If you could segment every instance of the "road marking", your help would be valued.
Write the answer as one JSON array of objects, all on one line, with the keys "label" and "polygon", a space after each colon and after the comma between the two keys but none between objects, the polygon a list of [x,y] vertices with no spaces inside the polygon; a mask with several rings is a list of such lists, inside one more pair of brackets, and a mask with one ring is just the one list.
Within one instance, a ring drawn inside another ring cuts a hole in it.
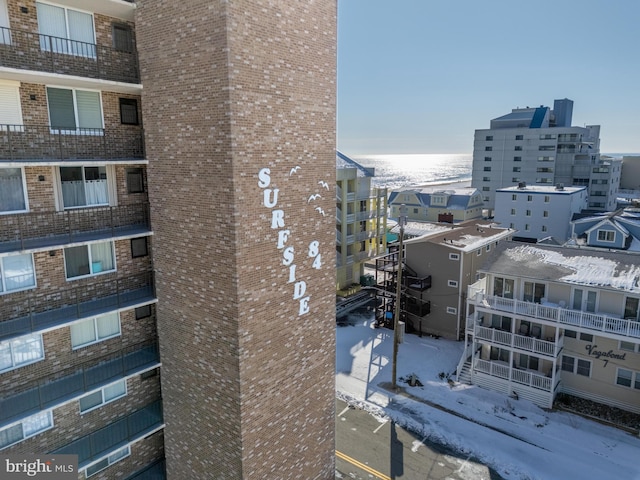
[{"label": "road marking", "polygon": [[360,462],[350,457],[343,453],[336,450],[336,456],[341,459],[350,463],[353,465],[382,480],[392,480],[389,476],[383,474]]},{"label": "road marking", "polygon": [[386,420],[380,424],[373,432],[373,433],[377,433],[388,421]]},{"label": "road marking", "polygon": [[424,445],[424,443],[427,439],[429,437],[425,437],[420,441],[414,441],[412,446],[411,451],[415,453],[419,448],[422,445]]},{"label": "road marking", "polygon": [[464,461],[460,467],[456,472],[456,473],[460,473],[467,464],[469,460],[471,457],[471,455],[469,455]]},{"label": "road marking", "polygon": [[340,417],[350,409],[350,407],[348,406],[346,407],[345,407],[343,411],[341,411],[338,415],[338,417]]}]

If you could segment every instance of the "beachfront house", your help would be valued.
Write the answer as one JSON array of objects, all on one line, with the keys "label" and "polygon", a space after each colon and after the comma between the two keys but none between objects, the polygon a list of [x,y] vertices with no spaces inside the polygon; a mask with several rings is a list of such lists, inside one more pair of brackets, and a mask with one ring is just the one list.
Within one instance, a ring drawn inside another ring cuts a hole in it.
[{"label": "beachfront house", "polygon": [[392,191],[389,195],[390,218],[397,218],[400,214],[400,207],[404,204],[407,208],[406,215],[408,220],[416,221],[457,223],[472,219],[481,218],[483,206],[481,193],[476,188],[451,186],[446,187],[440,186],[401,189]]}]

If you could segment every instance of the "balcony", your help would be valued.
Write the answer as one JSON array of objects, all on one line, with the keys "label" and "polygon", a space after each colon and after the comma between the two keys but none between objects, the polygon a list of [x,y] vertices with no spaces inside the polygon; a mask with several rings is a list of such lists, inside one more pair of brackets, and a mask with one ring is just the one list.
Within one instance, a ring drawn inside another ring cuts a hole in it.
[{"label": "balcony", "polygon": [[552,322],[575,329],[580,328],[591,333],[604,333],[619,339],[623,337],[640,338],[640,322],[633,320],[623,319],[610,315],[569,309],[551,304],[541,304],[487,295],[479,292],[475,297],[475,304],[477,308],[483,308],[512,313],[518,315]]},{"label": "balcony", "polygon": [[83,128],[72,130],[67,129],[53,128],[48,125],[14,125],[0,124],[0,164],[5,161],[41,161],[86,160],[137,160],[144,159],[143,131],[139,128],[128,129],[115,132],[102,129],[87,129]]},{"label": "balcony", "polygon": [[474,371],[483,373],[522,385],[544,391],[550,393],[554,391],[553,379],[549,377],[526,370],[511,369],[508,365],[503,362],[496,362],[484,360],[477,358],[474,361]]},{"label": "balcony", "polygon": [[0,401],[0,424],[5,424],[32,414],[55,406],[114,381],[159,366],[160,358],[157,344],[148,342],[126,348],[114,354],[110,354],[77,367],[73,367],[56,374],[57,378],[53,380],[39,381],[36,385],[25,391],[7,396]]},{"label": "balcony", "polygon": [[413,290],[424,291],[431,288],[432,283],[431,282],[431,274],[423,277],[414,276],[410,275],[405,275],[403,284],[404,283],[405,287],[409,288]]},{"label": "balcony", "polygon": [[52,454],[73,454],[78,455],[79,469],[82,469],[95,459],[122,445],[141,439],[159,429],[163,427],[162,401],[158,400],[118,420],[105,427],[52,452]]},{"label": "balcony", "polygon": [[17,69],[76,76],[121,82],[134,83],[140,83],[137,53],[133,47],[128,51],[119,50],[109,46],[88,43],[19,30],[0,27],[0,66]]},{"label": "balcony", "polygon": [[404,302],[404,310],[409,313],[413,315],[421,318],[429,314],[430,314],[431,301],[422,301],[418,299],[411,297],[406,296],[406,302]]},{"label": "balcony", "polygon": [[145,203],[138,204],[113,207],[97,207],[40,213],[36,212],[14,215],[6,215],[0,216],[0,253],[58,246],[74,242],[90,241],[129,235],[150,233],[149,205]]},{"label": "balcony", "polygon": [[494,344],[507,346],[512,348],[555,358],[558,356],[563,347],[563,336],[558,343],[550,341],[543,340],[532,337],[520,335],[498,329],[476,325],[474,333],[475,338]]},{"label": "balcony", "polygon": [[93,317],[101,314],[134,307],[154,302],[156,299],[152,272],[144,273],[123,278],[111,279],[98,282],[93,278],[88,278],[78,285],[71,288],[62,288],[45,295],[37,289],[5,296],[0,307],[0,341],[26,334],[60,326],[76,320]]}]

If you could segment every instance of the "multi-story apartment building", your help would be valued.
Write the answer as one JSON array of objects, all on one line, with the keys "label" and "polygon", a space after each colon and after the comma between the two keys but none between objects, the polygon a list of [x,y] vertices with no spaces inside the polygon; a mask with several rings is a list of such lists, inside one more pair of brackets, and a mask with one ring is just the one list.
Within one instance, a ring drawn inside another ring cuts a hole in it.
[{"label": "multi-story apartment building", "polygon": [[588,196],[586,187],[542,186],[531,186],[522,182],[517,186],[504,188],[496,190],[496,202],[494,218],[501,226],[517,230],[514,236],[519,240],[535,242],[547,239],[558,244],[563,244],[570,236],[570,222],[574,215],[586,209]]},{"label": "multi-story apartment building", "polygon": [[[335,296],[333,187],[335,183],[335,2],[321,1],[301,5],[279,0],[264,6],[248,1],[214,3],[111,0],[0,0],[0,453],[5,454],[78,454],[79,479],[190,478],[334,478],[334,358]],[[313,19],[314,29],[298,28],[305,19]]]},{"label": "multi-story apartment building", "polygon": [[345,295],[356,290],[364,273],[364,264],[372,258],[386,252],[387,188],[373,188],[371,182],[376,170],[362,166],[341,152],[336,152],[336,262],[337,270],[336,289]]},{"label": "multi-story apartment building", "polygon": [[97,1],[73,7],[70,2],[25,2],[2,0],[0,6],[0,444],[1,453],[71,453],[79,455],[80,478],[129,478],[138,471],[163,472],[163,423],[155,316],[157,299],[154,290],[146,164],[140,108],[141,85],[134,37],[134,4],[120,1]]},{"label": "multi-story apartment building", "polygon": [[388,202],[391,218],[397,218],[400,214],[399,210],[402,204],[407,207],[406,215],[407,219],[414,221],[440,222],[457,223],[476,218],[481,218],[483,213],[483,205],[481,193],[475,188],[468,187],[450,188],[444,188],[440,186],[435,187],[411,188],[391,191]]},{"label": "multi-story apartment building", "polygon": [[545,408],[550,408],[557,394],[561,392],[640,413],[640,273],[636,254],[504,242],[481,271],[485,276],[469,287],[468,300],[467,340],[458,370],[459,380],[529,400]]},{"label": "multi-story apartment building", "polygon": [[[507,228],[501,228],[488,221],[467,221],[454,226],[443,224],[433,225],[432,231],[404,241],[404,249],[402,281],[401,320],[405,322],[407,331],[439,336],[456,340],[464,338],[466,314],[465,294],[469,285],[477,280],[477,272],[491,251],[503,241],[510,239],[514,232]],[[376,259],[376,282],[378,286],[378,319],[383,321],[386,312],[394,312],[397,280],[398,246],[394,244],[395,249],[389,254]],[[410,229],[414,234],[419,232]]]},{"label": "multi-story apartment building", "polygon": [[554,100],[554,109],[545,106],[513,109],[511,113],[491,120],[489,129],[475,130],[472,173],[472,186],[481,191],[486,208],[491,211],[495,210],[496,200],[495,193],[497,189],[516,185],[521,182],[531,185],[552,186],[558,184],[569,186],[587,186],[589,191],[588,209],[610,211],[616,208],[616,195],[620,184],[621,161],[617,159],[600,159],[600,126],[575,127],[571,125],[573,108],[573,103],[570,99]]}]

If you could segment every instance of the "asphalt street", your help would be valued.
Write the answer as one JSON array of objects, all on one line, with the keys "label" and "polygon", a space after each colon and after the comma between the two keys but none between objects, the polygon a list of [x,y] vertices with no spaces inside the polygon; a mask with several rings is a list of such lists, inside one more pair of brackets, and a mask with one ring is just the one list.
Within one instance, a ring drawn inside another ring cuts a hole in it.
[{"label": "asphalt street", "polygon": [[389,420],[377,418],[365,411],[351,407],[344,401],[336,400],[336,479],[369,480],[373,479],[388,480],[394,479],[413,480],[496,480],[501,478],[498,474],[469,456],[461,455],[446,447],[432,442],[427,438],[422,438],[406,430]]}]

